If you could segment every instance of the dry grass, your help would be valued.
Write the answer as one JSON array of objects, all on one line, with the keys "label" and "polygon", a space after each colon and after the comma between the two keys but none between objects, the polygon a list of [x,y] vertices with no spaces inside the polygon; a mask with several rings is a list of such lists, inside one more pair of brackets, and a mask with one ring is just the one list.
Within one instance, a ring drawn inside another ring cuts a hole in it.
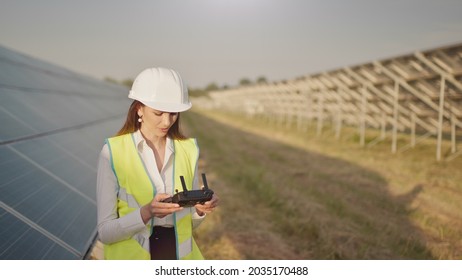
[{"label": "dry grass", "polygon": [[[389,141],[384,141],[370,148],[361,148],[358,143],[356,131],[345,129],[341,140],[335,140],[332,131],[325,131],[320,138],[315,136],[316,128],[310,127],[304,132],[263,122],[215,112],[187,112],[184,121],[189,135],[197,137],[201,150],[200,170],[207,173],[210,186],[221,196],[221,205],[196,232],[198,242],[205,256],[210,259],[462,259],[462,186],[462,157],[448,163],[435,161],[435,141],[425,141],[412,150],[392,155]],[[372,139],[377,135],[371,130],[367,139]],[[402,138],[399,143],[402,147],[407,139]]]}]

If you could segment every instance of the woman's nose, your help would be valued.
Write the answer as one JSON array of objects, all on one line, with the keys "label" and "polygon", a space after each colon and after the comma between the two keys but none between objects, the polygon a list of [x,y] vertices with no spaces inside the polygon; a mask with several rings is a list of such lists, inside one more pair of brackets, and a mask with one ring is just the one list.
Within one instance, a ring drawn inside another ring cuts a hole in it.
[{"label": "woman's nose", "polygon": [[172,124],[172,119],[171,114],[167,113],[164,113],[163,115],[163,119],[162,121],[165,126],[170,126],[171,122]]}]

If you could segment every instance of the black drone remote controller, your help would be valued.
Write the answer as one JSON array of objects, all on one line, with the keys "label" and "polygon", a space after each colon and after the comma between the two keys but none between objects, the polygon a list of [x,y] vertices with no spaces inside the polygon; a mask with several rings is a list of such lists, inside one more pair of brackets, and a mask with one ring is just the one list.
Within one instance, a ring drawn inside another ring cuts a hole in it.
[{"label": "black drone remote controller", "polygon": [[190,190],[192,191],[187,190],[185,181],[183,176],[180,176],[180,178],[183,190],[182,192],[178,192],[173,196],[163,200],[162,202],[169,203],[176,203],[183,207],[191,207],[199,203],[203,204],[207,201],[211,200],[214,193],[208,186],[206,178],[204,173],[202,173],[202,180],[205,187],[201,190]]}]

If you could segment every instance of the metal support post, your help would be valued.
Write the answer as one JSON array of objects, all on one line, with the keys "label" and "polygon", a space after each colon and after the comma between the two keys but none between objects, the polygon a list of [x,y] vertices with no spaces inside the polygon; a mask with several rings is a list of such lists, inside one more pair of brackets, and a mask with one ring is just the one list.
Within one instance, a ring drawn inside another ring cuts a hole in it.
[{"label": "metal support post", "polygon": [[312,98],[313,92],[308,92],[310,93],[306,96],[307,100],[307,109],[308,107],[306,118],[306,122],[304,126],[304,132],[307,132],[309,127],[311,126],[312,119],[313,113],[313,105]]},{"label": "metal support post", "polygon": [[439,114],[438,118],[437,137],[437,150],[436,157],[437,161],[441,161],[442,138],[443,123],[444,105],[445,84],[445,79],[443,75],[441,78],[441,83],[439,101]]},{"label": "metal support post", "polygon": [[335,135],[336,139],[340,139],[341,130],[342,126],[342,114],[343,100],[341,96],[341,92],[339,88],[337,88],[337,98],[338,108],[337,117],[336,130]]},{"label": "metal support post", "polygon": [[323,115],[324,107],[323,109],[324,103],[324,96],[323,92],[318,92],[318,113],[317,132],[317,136],[320,136],[322,132],[323,124]]},{"label": "metal support post", "polygon": [[416,116],[415,112],[411,112],[411,147],[414,148],[416,144]]},{"label": "metal support post", "polygon": [[367,103],[366,97],[367,89],[365,85],[363,85],[362,89],[361,108],[361,112],[360,131],[360,144],[362,147],[365,146],[365,139],[366,119],[366,101]]},{"label": "metal support post", "polygon": [[397,139],[398,119],[398,109],[399,85],[398,81],[395,80],[394,89],[393,109],[393,118],[392,137],[392,153],[396,153],[397,151]]},{"label": "metal support post", "polygon": [[456,146],[456,118],[454,114],[452,114],[451,119],[451,153],[455,153],[457,151]]},{"label": "metal support post", "polygon": [[380,140],[381,140],[385,139],[386,135],[386,113],[384,112],[382,112],[381,125],[381,129]]}]

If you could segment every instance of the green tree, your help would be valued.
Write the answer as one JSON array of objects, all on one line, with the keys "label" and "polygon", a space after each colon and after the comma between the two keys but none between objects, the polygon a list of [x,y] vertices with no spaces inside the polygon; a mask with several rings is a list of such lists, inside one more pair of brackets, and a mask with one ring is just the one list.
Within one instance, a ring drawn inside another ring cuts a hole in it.
[{"label": "green tree", "polygon": [[105,81],[111,83],[120,85],[124,86],[128,88],[132,88],[131,87],[133,83],[133,79],[126,79],[122,81],[119,81],[113,78],[109,77],[105,77],[104,80]]},{"label": "green tree", "polygon": [[259,84],[266,83],[268,82],[266,78],[267,77],[261,76],[259,77],[258,77],[256,82]]},{"label": "green tree", "polygon": [[126,79],[122,81],[121,84],[129,88],[131,88],[134,81],[131,79]]},{"label": "green tree", "polygon": [[206,86],[205,91],[214,91],[219,89],[219,86],[214,82],[210,83],[210,84]]},{"label": "green tree", "polygon": [[242,78],[239,82],[239,85],[244,86],[251,85],[252,83],[250,79],[246,78]]},{"label": "green tree", "polygon": [[104,81],[111,83],[118,84],[118,81],[115,79],[110,77],[106,77],[105,76]]},{"label": "green tree", "polygon": [[207,95],[209,93],[206,90],[198,88],[188,88],[189,95],[193,97],[198,97]]}]

